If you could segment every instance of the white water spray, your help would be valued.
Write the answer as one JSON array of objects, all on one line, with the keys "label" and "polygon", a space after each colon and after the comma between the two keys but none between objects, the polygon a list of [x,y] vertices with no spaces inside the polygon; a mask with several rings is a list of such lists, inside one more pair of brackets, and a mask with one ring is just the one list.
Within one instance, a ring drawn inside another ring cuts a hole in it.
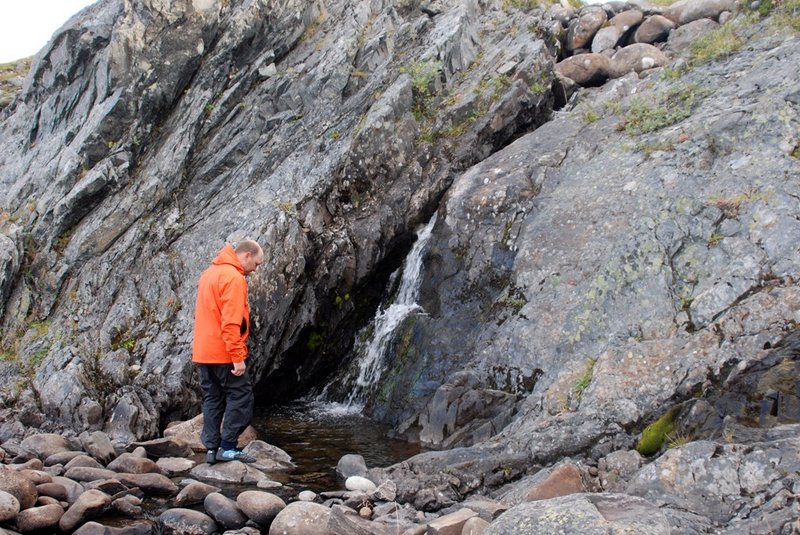
[{"label": "white water spray", "polygon": [[[345,404],[360,410],[363,406],[367,396],[380,379],[385,369],[385,354],[397,327],[410,315],[424,310],[417,304],[423,259],[422,252],[430,237],[436,218],[435,214],[430,221],[417,232],[417,239],[405,261],[402,270],[402,276],[395,301],[386,307],[381,307],[370,325],[360,332],[353,352],[360,356],[358,363],[357,376],[345,378],[345,383],[352,383],[352,388]],[[371,330],[372,336],[364,342],[357,341],[363,339],[364,334]]]}]

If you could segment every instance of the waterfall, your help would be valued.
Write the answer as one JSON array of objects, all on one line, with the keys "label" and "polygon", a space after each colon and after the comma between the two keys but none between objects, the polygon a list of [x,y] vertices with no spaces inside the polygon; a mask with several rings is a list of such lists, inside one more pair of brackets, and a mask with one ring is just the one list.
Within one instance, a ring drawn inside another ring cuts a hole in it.
[{"label": "waterfall", "polygon": [[[384,371],[386,350],[393,338],[395,330],[409,315],[424,311],[417,303],[423,260],[423,250],[429,239],[436,220],[436,213],[430,221],[416,232],[417,238],[402,267],[402,276],[394,301],[387,305],[382,305],[369,325],[359,332],[353,350],[358,359],[355,365],[351,366],[349,374],[342,379],[342,383],[350,386],[350,392],[344,403],[338,406],[338,410],[361,411],[374,386],[378,383]],[[319,397],[326,398],[326,388]]]}]

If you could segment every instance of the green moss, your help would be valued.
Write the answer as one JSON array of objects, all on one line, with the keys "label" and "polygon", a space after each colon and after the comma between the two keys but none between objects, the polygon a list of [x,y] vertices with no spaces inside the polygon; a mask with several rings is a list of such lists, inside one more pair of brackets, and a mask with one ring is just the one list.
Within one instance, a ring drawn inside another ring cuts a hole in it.
[{"label": "green moss", "polygon": [[431,104],[434,96],[434,92],[431,87],[434,81],[439,77],[442,67],[441,62],[437,61],[415,62],[408,67],[401,67],[399,72],[409,74],[411,78],[413,98],[412,105],[412,111],[418,121],[429,116],[431,112]]},{"label": "green moss", "polygon": [[679,412],[679,408],[673,408],[645,428],[639,441],[636,446],[636,451],[643,455],[648,456],[657,453],[663,446],[668,437],[674,430],[675,420]]},{"label": "green moss", "polygon": [[690,116],[693,109],[704,97],[710,94],[710,90],[702,88],[696,84],[681,84],[674,86],[665,92],[659,93],[650,98],[635,97],[630,100],[628,109],[625,115],[624,128],[629,135],[648,133],[679,122]]},{"label": "green moss", "polygon": [[317,332],[311,332],[308,339],[306,343],[306,348],[310,351],[314,351],[323,343],[323,338],[321,334]]},{"label": "green moss", "polygon": [[577,400],[581,399],[583,391],[590,385],[593,375],[593,369],[597,360],[596,358],[589,358],[586,363],[586,367],[583,375],[578,379],[573,387],[573,391]]}]

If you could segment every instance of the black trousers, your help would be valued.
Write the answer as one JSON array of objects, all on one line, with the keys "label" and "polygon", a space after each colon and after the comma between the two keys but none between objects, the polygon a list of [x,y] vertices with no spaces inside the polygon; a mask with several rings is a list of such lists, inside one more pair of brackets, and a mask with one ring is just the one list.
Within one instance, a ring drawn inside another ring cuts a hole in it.
[{"label": "black trousers", "polygon": [[235,448],[241,434],[252,421],[254,402],[253,390],[248,369],[242,376],[236,376],[231,373],[233,369],[233,364],[197,364],[202,392],[202,408],[204,419],[201,441],[206,448],[211,449],[221,447],[225,449]]}]

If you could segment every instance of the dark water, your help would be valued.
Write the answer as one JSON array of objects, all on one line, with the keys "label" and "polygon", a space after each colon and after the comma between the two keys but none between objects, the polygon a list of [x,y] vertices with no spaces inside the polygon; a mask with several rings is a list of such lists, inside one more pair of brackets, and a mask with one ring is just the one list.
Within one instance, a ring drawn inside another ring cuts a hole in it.
[{"label": "dark water", "polygon": [[335,405],[312,402],[259,410],[253,424],[261,439],[286,451],[298,467],[286,474],[269,474],[271,478],[298,491],[303,490],[321,491],[343,489],[343,482],[336,480],[335,468],[340,458],[346,454],[359,454],[363,456],[368,468],[384,467],[406,459],[422,451],[419,445],[387,438],[388,427],[376,423],[358,414],[347,412]]}]

